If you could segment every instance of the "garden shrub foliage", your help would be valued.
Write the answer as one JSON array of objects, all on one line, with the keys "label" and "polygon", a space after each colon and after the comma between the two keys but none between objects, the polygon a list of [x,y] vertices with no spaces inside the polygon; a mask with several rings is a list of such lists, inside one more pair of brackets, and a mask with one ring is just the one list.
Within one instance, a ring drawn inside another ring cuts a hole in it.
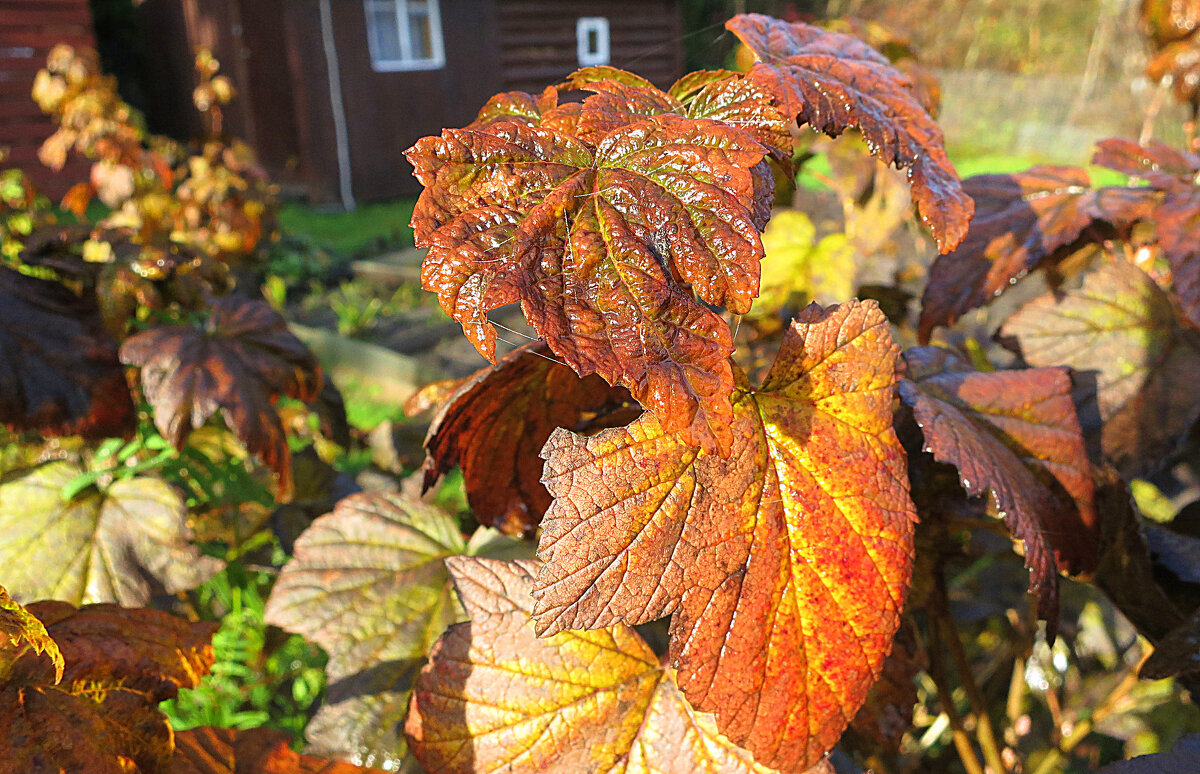
[{"label": "garden shrub foliage", "polygon": [[[1175,644],[1152,664],[1156,675],[1186,672],[1193,624],[1155,580],[1124,480],[1162,467],[1198,414],[1182,386],[1200,377],[1197,156],[1157,145],[1103,142],[1096,161],[1148,184],[1092,189],[1084,171],[1053,166],[959,182],[928,106],[932,93],[853,36],[750,14],[727,23],[756,59],[747,71],[692,72],[665,90],[613,67],[586,67],[539,94],[499,93],[470,125],[419,141],[407,154],[425,188],[412,216],[418,245],[428,248],[421,279],[491,365],[465,380],[431,385],[412,405],[436,406],[421,484],[426,492],[457,465],[477,529],[468,538],[460,519],[411,492],[352,494],[306,528],[271,591],[264,618],[328,651],[328,696],[307,729],[308,751],[351,763],[295,754],[275,732],[200,728],[174,735],[154,703],[196,683],[212,664],[211,629],[149,610],[90,603],[149,604],[151,587],[186,590],[220,567],[195,553],[184,510],[162,482],[87,471],[88,460],[55,461],[0,485],[0,558],[20,552],[8,537],[83,519],[66,537],[122,556],[107,575],[7,576],[0,598],[0,715],[33,730],[0,738],[0,751],[46,772],[85,761],[94,771],[360,771],[359,764],[413,772],[798,772],[817,767],[850,725],[878,751],[895,744],[922,655],[907,606],[945,606],[944,554],[918,557],[917,518],[948,540],[950,517],[988,502],[1020,545],[1049,639],[1056,637],[1059,574],[1096,579],[1149,638]],[[64,118],[64,135],[48,147],[91,147],[100,170],[68,199],[80,208],[91,192],[124,201],[91,236],[92,261],[4,213],[10,268],[0,268],[0,420],[11,429],[101,437],[121,432],[136,415],[121,365],[135,366],[164,445],[180,446],[216,413],[277,475],[281,498],[292,489],[289,438],[273,403],[281,394],[316,402],[324,382],[313,358],[269,308],[224,295],[228,268],[261,237],[251,185],[198,182],[238,174],[230,146],[209,144],[183,167],[166,163],[84,62],[54,66],[39,87]],[[868,299],[789,310],[790,289],[776,287],[767,317],[788,309],[790,322],[754,326],[748,347],[735,347],[738,325],[761,291],[764,231],[781,181],[793,175],[803,125],[833,137],[853,130],[875,158],[905,171],[917,210],[939,248],[915,331]],[[998,324],[1018,359],[1007,369],[936,343],[938,333],[1038,269],[1050,289]],[[498,359],[490,311],[515,302],[540,339]],[[36,724],[57,711],[93,732],[94,743],[65,749]],[[203,57],[197,103],[219,110],[230,89]],[[953,628],[949,613],[928,623],[930,658]],[[68,121],[71,88],[92,101],[88,121]],[[6,524],[14,508],[40,503],[30,525]],[[56,335],[31,338],[19,320],[45,319]],[[5,206],[39,212],[30,198],[6,192]],[[67,369],[63,352],[88,351],[85,369]],[[63,489],[80,475],[97,486]]]}]

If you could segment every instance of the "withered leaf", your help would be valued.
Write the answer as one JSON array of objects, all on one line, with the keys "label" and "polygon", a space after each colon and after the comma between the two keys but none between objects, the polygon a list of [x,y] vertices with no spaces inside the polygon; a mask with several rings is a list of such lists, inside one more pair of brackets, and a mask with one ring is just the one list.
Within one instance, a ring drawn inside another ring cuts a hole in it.
[{"label": "withered leaf", "polygon": [[475,517],[483,524],[496,526],[508,533],[521,535],[534,529],[552,500],[540,480],[543,468],[539,452],[554,429],[561,427],[576,429],[589,414],[630,399],[627,390],[611,387],[595,374],[581,379],[569,368],[555,361],[545,344],[535,343],[526,345],[476,373],[446,399],[430,427],[425,443],[424,487],[426,491],[455,464],[462,470],[467,498]]},{"label": "withered leaf", "polygon": [[91,487],[64,503],[62,489],[86,471],[70,461],[55,461],[10,476],[0,486],[0,562],[5,568],[5,582],[17,600],[56,599],[72,603],[111,602],[133,607],[147,604],[156,587],[170,593],[194,588],[223,567],[221,560],[204,556],[191,544],[186,507],[174,490],[160,479],[145,476],[118,480],[101,491]]},{"label": "withered leaf", "polygon": [[31,652],[35,656],[44,655],[52,668],[53,683],[58,683],[62,678],[64,667],[63,657],[56,643],[48,634],[43,623],[34,615],[10,597],[7,591],[0,585],[0,681],[8,680],[14,664]]},{"label": "withered leaf", "polygon": [[421,657],[444,628],[458,619],[443,558],[464,552],[465,544],[455,519],[438,508],[398,495],[362,492],[341,500],[332,512],[317,519],[296,541],[293,558],[285,565],[268,600],[265,616],[266,622],[301,635],[330,652],[328,672],[334,680],[381,662]]},{"label": "withered leaf", "polygon": [[163,771],[168,774],[383,774],[383,769],[365,768],[349,763],[299,754],[290,749],[288,735],[274,729],[258,728],[247,731],[221,728],[201,727],[177,733],[175,739],[175,754]]},{"label": "withered leaf", "polygon": [[559,774],[590,772],[609,774],[771,774],[717,732],[711,717],[694,712],[680,692],[672,671],[661,666],[653,652],[632,628],[619,624],[607,630],[563,632],[547,638],[537,638],[530,617],[535,563],[458,558],[447,560],[470,621],[452,626],[442,637],[418,679],[407,729],[413,751],[429,774],[499,771]]},{"label": "withered leaf", "polygon": [[1036,299],[1020,309],[1003,326],[1001,334],[1015,338],[1027,363],[1034,366],[1066,365],[1074,370],[1079,392],[1080,418],[1085,432],[1100,432],[1103,451],[1124,477],[1148,474],[1169,455],[1200,410],[1190,391],[1200,380],[1200,353],[1192,333],[1178,325],[1168,296],[1139,267],[1120,259],[1111,259],[1083,277],[1081,284]]},{"label": "withered leaf", "polygon": [[938,460],[958,467],[961,483],[970,497],[990,493],[997,509],[1015,537],[1023,541],[1032,591],[1040,597],[1040,612],[1053,630],[1057,621],[1057,564],[1074,573],[1092,570],[1097,560],[1094,491],[1084,440],[1072,396],[1072,382],[1066,368],[1043,368],[979,373],[949,351],[925,346],[905,353],[908,377],[899,384],[901,399],[911,407],[924,437],[924,448]]},{"label": "withered leaf", "polygon": [[685,695],[699,711],[714,712],[720,732],[752,751],[758,762],[790,771],[813,765],[832,747],[878,676],[898,623],[911,569],[915,512],[909,496],[904,454],[891,424],[897,351],[876,303],[858,301],[827,309],[808,306],[788,330],[774,365],[759,390],[742,383],[735,396],[732,452],[727,460],[693,447],[646,414],[627,427],[610,429],[588,439],[558,429],[544,448],[546,485],[556,500],[544,519],[539,556],[546,561],[537,578],[535,614],[539,634],[644,622],[672,613],[670,654]]},{"label": "withered leaf", "polygon": [[442,307],[463,325],[465,334],[485,357],[494,361],[496,333],[486,312],[519,299],[526,318],[555,354],[582,376],[597,373],[611,384],[624,386],[673,431],[687,428],[691,439],[711,449],[728,450],[732,374],[727,359],[733,350],[728,325],[701,301],[745,313],[757,292],[762,248],[753,204],[763,197],[762,146],[742,130],[711,120],[694,120],[671,114],[653,116],[610,132],[595,148],[565,132],[506,121],[477,129],[449,130],[421,141],[406,153],[425,189],[414,210],[413,225],[418,245],[430,247],[422,268],[422,286],[437,293]]},{"label": "withered leaf", "polygon": [[91,438],[128,435],[136,425],[136,416],[125,375],[117,355],[116,343],[105,330],[94,300],[81,298],[57,282],[33,278],[0,265],[0,423],[16,431],[36,431],[44,435],[81,435]]},{"label": "withered leaf", "polygon": [[130,689],[106,686],[98,689],[83,687],[74,692],[45,685],[10,685],[0,687],[0,723],[5,731],[0,736],[0,771],[24,774],[60,774],[64,772],[86,772],[90,774],[155,774],[162,772],[172,753],[172,731],[168,720],[144,694]]},{"label": "withered leaf", "polygon": [[63,676],[63,684],[118,685],[141,692],[157,702],[175,698],[180,688],[195,688],[212,667],[215,656],[210,642],[218,626],[210,622],[190,622],[158,610],[141,608],[126,608],[110,604],[86,605],[78,609],[64,602],[40,601],[28,605],[29,611],[40,619],[61,651],[66,667]]},{"label": "withered leaf", "polygon": [[178,448],[185,446],[190,431],[203,425],[218,410],[251,453],[258,455],[275,472],[284,498],[291,493],[290,454],[283,426],[272,402],[283,394],[309,403],[317,399],[324,379],[312,353],[289,331],[285,320],[264,303],[226,296],[213,300],[210,318],[204,328],[179,325],[152,328],[130,337],[120,348],[121,361],[142,368],[143,393],[154,409],[155,423],[162,435]]},{"label": "withered leaf", "polygon": [[725,23],[753,53],[758,61],[747,75],[772,93],[784,114],[834,137],[849,129],[860,129],[872,153],[882,161],[907,170],[918,209],[943,253],[952,249],[965,237],[974,207],[947,156],[942,131],[922,105],[910,80],[883,56],[857,38],[800,23],[789,23],[759,14],[743,14]]},{"label": "withered leaf", "polygon": [[964,242],[951,253],[938,257],[931,267],[929,280],[923,295],[919,331],[922,342],[928,342],[934,327],[954,324],[965,312],[984,306],[1045,259],[1083,243],[1084,232],[1097,221],[1124,226],[1149,216],[1161,195],[1149,188],[1108,188],[1092,190],[1087,172],[1073,167],[1038,166],[1017,174],[980,175],[966,179],[964,189],[975,200],[975,214]]}]

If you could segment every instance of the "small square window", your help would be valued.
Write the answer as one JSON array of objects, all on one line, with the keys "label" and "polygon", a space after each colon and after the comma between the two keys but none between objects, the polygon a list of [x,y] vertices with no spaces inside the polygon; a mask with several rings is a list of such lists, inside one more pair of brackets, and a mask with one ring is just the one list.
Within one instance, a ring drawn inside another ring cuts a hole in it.
[{"label": "small square window", "polygon": [[603,17],[582,17],[577,20],[577,51],[578,63],[580,67],[608,65],[610,60],[609,20]]},{"label": "small square window", "polygon": [[368,32],[368,43],[373,69],[380,72],[432,69],[444,67],[444,51],[438,4],[438,0],[364,0]]}]

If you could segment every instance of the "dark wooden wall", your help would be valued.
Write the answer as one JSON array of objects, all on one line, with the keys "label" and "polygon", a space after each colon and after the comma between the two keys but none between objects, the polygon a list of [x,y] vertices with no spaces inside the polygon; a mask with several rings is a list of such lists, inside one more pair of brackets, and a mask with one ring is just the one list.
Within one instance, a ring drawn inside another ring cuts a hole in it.
[{"label": "dark wooden wall", "polygon": [[663,88],[683,74],[682,14],[679,0],[496,0],[505,90],[539,91],[577,69],[576,20],[581,17],[604,17],[609,20],[611,65],[636,72]]},{"label": "dark wooden wall", "polygon": [[78,47],[95,47],[91,14],[87,0],[0,0],[0,148],[8,148],[11,156],[0,167],[19,167],[29,174],[40,191],[57,200],[73,183],[86,179],[90,168],[88,163],[72,158],[61,173],[53,173],[38,161],[37,150],[56,127],[32,100],[31,92],[36,72],[45,65],[47,54],[56,43],[65,43]]}]

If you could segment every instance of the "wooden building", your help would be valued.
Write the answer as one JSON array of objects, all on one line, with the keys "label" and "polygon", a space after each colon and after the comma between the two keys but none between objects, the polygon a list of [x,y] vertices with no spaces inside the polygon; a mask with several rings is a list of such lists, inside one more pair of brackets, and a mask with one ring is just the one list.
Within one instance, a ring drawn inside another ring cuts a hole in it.
[{"label": "wooden building", "polygon": [[59,42],[82,47],[96,46],[88,0],[0,0],[0,149],[8,148],[8,160],[0,164],[0,168],[19,167],[28,173],[40,191],[54,198],[60,197],[71,184],[87,177],[91,165],[74,157],[61,172],[54,173],[39,162],[37,152],[42,142],[54,132],[55,125],[30,98],[35,75],[45,64],[50,49]]},{"label": "wooden building", "polygon": [[681,0],[145,0],[140,7],[148,43],[153,125],[182,136],[196,128],[180,118],[190,116],[191,52],[197,45],[211,48],[241,93],[226,115],[231,130],[255,145],[269,171],[285,185],[304,191],[312,201],[352,204],[415,193],[420,190],[402,153],[420,137],[468,123],[485,100],[498,91],[518,89],[537,92],[584,64],[607,64],[634,69],[658,84],[668,84],[683,71]]}]

